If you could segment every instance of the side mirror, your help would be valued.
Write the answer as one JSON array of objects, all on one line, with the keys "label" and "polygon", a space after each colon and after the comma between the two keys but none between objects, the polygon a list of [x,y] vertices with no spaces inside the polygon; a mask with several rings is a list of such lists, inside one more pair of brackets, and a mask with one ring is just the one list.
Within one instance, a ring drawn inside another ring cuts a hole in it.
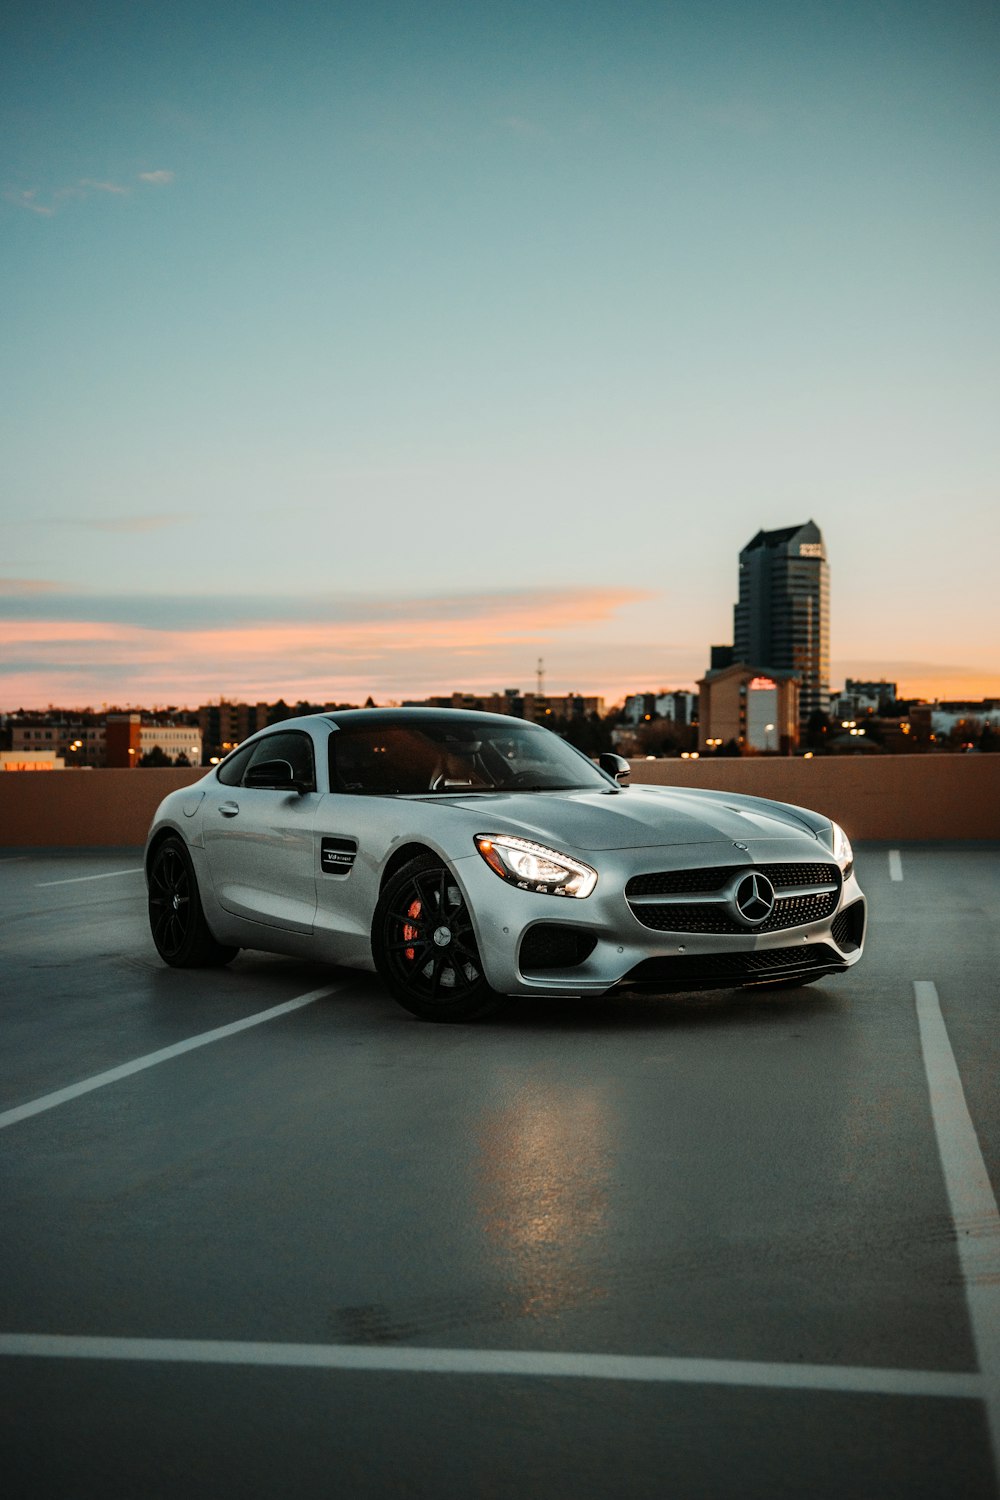
[{"label": "side mirror", "polygon": [[295,778],[291,764],[282,758],[266,761],[261,761],[249,768],[245,775],[243,783],[246,788],[274,789],[300,793],[308,789]]},{"label": "side mirror", "polygon": [[599,765],[601,769],[619,783],[630,775],[630,764],[626,759],[613,752],[602,752],[599,757]]}]

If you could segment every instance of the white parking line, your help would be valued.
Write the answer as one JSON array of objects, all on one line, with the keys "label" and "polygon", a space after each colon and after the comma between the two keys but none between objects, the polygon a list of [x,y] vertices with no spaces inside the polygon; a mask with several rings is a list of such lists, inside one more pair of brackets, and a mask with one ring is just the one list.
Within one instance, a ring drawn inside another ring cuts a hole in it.
[{"label": "white parking line", "polygon": [[983,1382],[977,1374],[884,1368],[732,1361],[708,1359],[506,1350],[274,1343],[17,1334],[0,1334],[0,1356],[285,1367],[410,1373],[559,1378],[802,1389],[900,1396],[976,1399],[983,1395]]},{"label": "white parking line", "polygon": [[972,1333],[983,1381],[983,1393],[993,1445],[996,1470],[1000,1477],[1000,1215],[966,1100],[960,1076],[940,1008],[936,986],[930,981],[916,981],[914,985],[921,1040],[935,1131],[955,1229]]},{"label": "white parking line", "polygon": [[0,1128],[6,1127],[75,1099],[85,1094],[192,1051],[262,1024],[308,1005],[336,991],[341,986],[327,986],[266,1010],[167,1047],[6,1111],[0,1114]]},{"label": "white parking line", "polygon": [[888,854],[889,872],[891,881],[903,881],[903,872],[900,850],[890,850]]},{"label": "white parking line", "polygon": [[108,872],[85,876],[71,877],[35,883],[37,887],[48,887],[70,883],[77,883],[138,873],[143,873],[143,867],[137,867],[124,870]]}]

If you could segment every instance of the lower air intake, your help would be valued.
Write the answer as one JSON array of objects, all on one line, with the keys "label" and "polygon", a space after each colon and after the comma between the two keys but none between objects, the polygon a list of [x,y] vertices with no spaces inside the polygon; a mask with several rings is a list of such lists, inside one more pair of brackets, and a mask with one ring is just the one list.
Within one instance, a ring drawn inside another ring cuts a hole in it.
[{"label": "lower air intake", "polygon": [[541,923],[528,930],[521,944],[519,962],[522,973],[567,969],[574,967],[585,961],[593,951],[596,944],[596,936],[584,930],[552,924]]},{"label": "lower air intake", "polygon": [[803,949],[776,949],[675,957],[652,957],[637,964],[619,983],[620,988],[642,987],[677,992],[736,987],[760,979],[789,979],[813,977],[826,972],[838,972],[846,967],[840,954],[828,944],[816,944]]}]

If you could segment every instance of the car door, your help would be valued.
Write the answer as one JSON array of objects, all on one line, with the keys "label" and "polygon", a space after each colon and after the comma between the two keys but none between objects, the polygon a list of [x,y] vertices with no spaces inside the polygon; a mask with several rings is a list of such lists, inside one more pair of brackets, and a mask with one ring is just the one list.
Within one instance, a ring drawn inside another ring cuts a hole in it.
[{"label": "car door", "polygon": [[[218,901],[229,913],[295,933],[310,934],[313,930],[317,901],[315,846],[315,821],[323,795],[317,791],[314,748],[310,735],[300,730],[278,730],[253,741],[245,756],[239,753],[221,766],[218,777],[206,795],[201,822],[207,861]],[[255,765],[275,760],[288,762],[303,791],[246,786],[247,775]]]}]

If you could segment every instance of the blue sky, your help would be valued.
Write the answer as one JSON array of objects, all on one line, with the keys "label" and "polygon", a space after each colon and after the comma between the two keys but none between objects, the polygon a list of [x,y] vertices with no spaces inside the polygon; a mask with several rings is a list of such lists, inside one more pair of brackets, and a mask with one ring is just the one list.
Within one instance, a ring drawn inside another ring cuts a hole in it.
[{"label": "blue sky", "polygon": [[1000,200],[1000,8],[978,3],[614,4],[37,4],[8,3],[0,27],[2,276],[4,284],[0,708],[56,702],[195,702],[218,696],[400,697],[452,688],[529,687],[542,654],[550,689],[606,693],[692,684],[707,665],[709,642],[730,640],[738,550],[758,529],[815,519],[825,534],[833,576],[833,675],[894,676],[912,693],[1000,693],[997,591]]}]

